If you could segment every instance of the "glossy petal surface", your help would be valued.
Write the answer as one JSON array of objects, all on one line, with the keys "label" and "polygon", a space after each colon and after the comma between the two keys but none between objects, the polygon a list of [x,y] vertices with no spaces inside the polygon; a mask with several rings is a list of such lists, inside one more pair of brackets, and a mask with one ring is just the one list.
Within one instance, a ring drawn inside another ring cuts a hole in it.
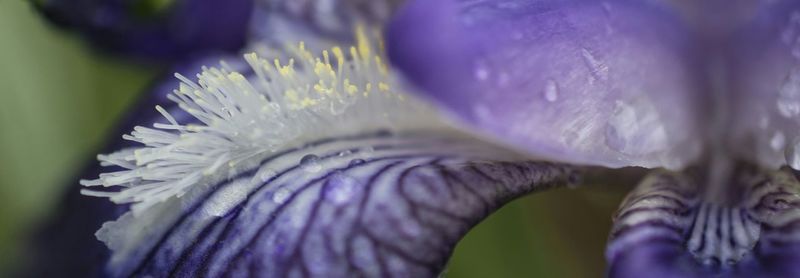
[{"label": "glossy petal surface", "polygon": [[732,135],[729,144],[731,150],[741,156],[769,167],[788,165],[796,169],[800,168],[800,155],[797,144],[800,143],[800,5],[793,1],[762,2],[750,15],[747,20],[730,39],[731,48],[728,55],[730,83],[729,87],[734,103],[730,128]]},{"label": "glossy petal surface", "polygon": [[540,157],[554,160],[617,167],[634,165],[648,167],[663,166],[679,168],[695,157],[702,136],[698,129],[696,105],[701,98],[689,63],[691,50],[686,46],[689,34],[674,15],[657,6],[635,1],[532,1],[525,0],[480,1],[417,0],[407,2],[388,29],[387,46],[392,63],[400,68],[409,81],[420,89],[421,94],[435,101],[469,129]]}]

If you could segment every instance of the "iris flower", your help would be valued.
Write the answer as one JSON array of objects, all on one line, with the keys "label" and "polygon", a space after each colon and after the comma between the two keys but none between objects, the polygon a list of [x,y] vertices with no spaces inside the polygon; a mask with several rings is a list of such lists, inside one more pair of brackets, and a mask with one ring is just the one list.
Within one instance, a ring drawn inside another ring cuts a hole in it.
[{"label": "iris flower", "polygon": [[[87,170],[80,196],[75,189],[45,242],[41,272],[103,276],[434,277],[440,274],[459,239],[483,218],[518,196],[562,186],[590,186],[599,175],[607,183],[623,182],[626,169],[646,170],[615,213],[606,254],[608,277],[800,277],[800,187],[794,169],[800,169],[800,7],[795,1],[694,1],[690,3],[663,1],[502,0],[314,1],[175,1],[151,24],[139,24],[119,1],[83,1],[80,8],[52,0],[39,4],[49,16],[68,23],[107,50],[174,65],[178,74],[155,87],[124,126],[126,142],[116,142],[98,159],[105,168]],[[84,19],[104,7],[105,20]]]}]

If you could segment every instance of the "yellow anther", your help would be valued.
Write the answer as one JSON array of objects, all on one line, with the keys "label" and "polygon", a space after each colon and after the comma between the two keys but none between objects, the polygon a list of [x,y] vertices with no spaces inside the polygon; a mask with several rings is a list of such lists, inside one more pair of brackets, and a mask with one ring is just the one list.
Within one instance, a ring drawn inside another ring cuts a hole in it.
[{"label": "yellow anther", "polygon": [[379,56],[375,56],[374,58],[380,74],[383,75],[388,75],[388,67],[383,63],[381,58]]},{"label": "yellow anther", "polygon": [[383,82],[379,82],[378,86],[379,90],[384,91],[389,91],[390,87],[387,83]]},{"label": "yellow anther", "polygon": [[331,51],[332,51],[337,61],[337,69],[339,69],[340,70],[345,60],[343,52],[341,48],[337,46],[338,47],[333,47]]},{"label": "yellow anther", "polygon": [[353,95],[358,92],[358,87],[354,85],[351,84],[349,79],[345,79],[343,83],[344,90],[348,93],[348,94]]},{"label": "yellow anther", "polygon": [[299,100],[299,96],[298,92],[292,89],[289,89],[284,92],[284,97],[285,95],[286,99],[292,102],[298,102]]},{"label": "yellow anther", "polygon": [[350,47],[350,54],[355,63],[356,62],[359,60],[358,51],[356,48],[357,47]]},{"label": "yellow anther", "polygon": [[241,74],[237,72],[232,72],[228,74],[228,78],[233,81],[236,82],[241,82],[246,81],[245,77]]},{"label": "yellow anther", "polygon": [[365,33],[363,26],[360,25],[356,27],[356,42],[358,47],[358,51],[362,60],[368,60],[371,55],[371,46],[370,42]]},{"label": "yellow anther", "polygon": [[317,104],[318,102],[317,100],[306,97],[300,103],[301,108],[306,108]]},{"label": "yellow anther", "polygon": [[323,53],[323,57],[324,63],[329,66],[330,66],[330,63],[329,54],[327,50],[324,50]]}]

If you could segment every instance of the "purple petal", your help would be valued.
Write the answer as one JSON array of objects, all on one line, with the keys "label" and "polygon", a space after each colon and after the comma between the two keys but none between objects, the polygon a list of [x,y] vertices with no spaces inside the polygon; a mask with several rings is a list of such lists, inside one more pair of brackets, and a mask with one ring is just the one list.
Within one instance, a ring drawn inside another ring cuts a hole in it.
[{"label": "purple petal", "polygon": [[800,153],[797,148],[800,141],[800,43],[800,5],[795,1],[773,1],[762,3],[749,14],[748,21],[743,22],[737,31],[727,44],[732,46],[729,53],[730,85],[726,88],[733,93],[735,101],[730,109],[732,118],[730,128],[732,136],[728,143],[736,154],[769,167],[787,165],[800,170]]},{"label": "purple petal", "polygon": [[411,0],[402,8],[388,29],[387,44],[390,59],[423,94],[438,103],[461,123],[481,134],[547,159],[610,166],[681,167],[696,156],[700,138],[696,109],[703,97],[698,89],[686,44],[688,33],[674,15],[655,6],[635,1],[539,1],[514,0],[492,1]]},{"label": "purple petal", "polygon": [[96,46],[102,49],[131,56],[158,63],[177,61],[200,57],[219,51],[237,51],[243,46],[253,4],[252,0],[219,1],[211,0],[177,0],[151,15],[139,15],[135,5],[146,3],[148,1],[92,0],[71,1],[57,0],[36,1],[37,8],[51,21],[61,26],[76,29]]},{"label": "purple petal", "polygon": [[[504,203],[522,194],[565,184],[576,174],[574,168],[548,163],[483,161],[467,153],[446,150],[466,142],[438,136],[376,133],[328,139],[311,143],[302,148],[289,150],[265,159],[258,168],[250,170],[181,201],[175,215],[162,215],[167,228],[147,237],[115,270],[115,275],[154,276],[244,276],[287,277],[295,276],[324,277],[382,276],[435,277],[442,271],[456,243],[474,225]],[[250,186],[249,180],[264,180]]]},{"label": "purple petal", "polygon": [[[578,182],[583,168],[560,164],[535,162],[442,125],[426,106],[412,98],[392,91],[397,85],[366,41],[360,41],[347,57],[340,48],[334,48],[317,59],[301,45],[281,54],[296,58],[287,64],[249,54],[244,57],[253,70],[209,68],[197,76],[197,83],[186,78],[169,97],[188,117],[180,120],[178,112],[162,112],[166,121],[151,128],[137,127],[127,138],[140,144],[98,158],[103,165],[114,167],[94,180],[83,180],[85,194],[106,197],[117,203],[131,203],[130,211],[102,225],[94,235],[112,251],[80,262],[94,260],[93,270],[110,277],[125,276],[263,276],[270,277],[309,276],[323,277],[382,276],[432,277],[440,273],[458,240],[474,225],[503,204],[523,194]],[[57,241],[70,241],[66,234]]]},{"label": "purple petal", "polygon": [[641,277],[644,273],[649,277],[798,277],[800,269],[797,265],[800,230],[800,198],[798,194],[800,184],[789,170],[784,170],[767,173],[743,171],[730,183],[737,186],[728,188],[732,196],[728,200],[700,192],[694,181],[686,176],[664,172],[650,174],[625,200],[616,216],[606,256],[609,264],[609,277]]}]

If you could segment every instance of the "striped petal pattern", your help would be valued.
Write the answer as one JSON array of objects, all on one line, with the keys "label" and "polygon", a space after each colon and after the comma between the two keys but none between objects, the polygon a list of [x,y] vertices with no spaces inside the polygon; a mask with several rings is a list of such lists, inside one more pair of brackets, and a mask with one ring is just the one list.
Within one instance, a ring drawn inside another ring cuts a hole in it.
[{"label": "striped petal pattern", "polygon": [[450,138],[437,135],[376,133],[342,138],[332,138],[280,153],[263,160],[260,165],[202,191],[189,193],[180,199],[161,204],[153,209],[155,215],[129,216],[103,228],[98,234],[101,239],[112,240],[116,236],[136,234],[127,227],[139,227],[145,219],[155,218],[142,239],[116,251],[112,263],[113,276],[195,276],[328,277],[377,276],[435,277],[443,268],[455,244],[476,223],[507,201],[521,194],[566,184],[579,173],[574,168],[548,163],[524,162],[500,162],[489,159],[498,153],[470,145],[461,138]]},{"label": "striped petal pattern", "polygon": [[610,264],[609,277],[639,277],[644,274],[654,277],[794,277],[800,274],[800,269],[795,265],[797,245],[800,234],[800,184],[789,169],[779,171],[767,172],[744,170],[733,180],[731,188],[736,191],[727,202],[720,202],[716,196],[704,196],[702,189],[689,176],[667,172],[652,173],[624,201],[616,217],[606,257]]}]

